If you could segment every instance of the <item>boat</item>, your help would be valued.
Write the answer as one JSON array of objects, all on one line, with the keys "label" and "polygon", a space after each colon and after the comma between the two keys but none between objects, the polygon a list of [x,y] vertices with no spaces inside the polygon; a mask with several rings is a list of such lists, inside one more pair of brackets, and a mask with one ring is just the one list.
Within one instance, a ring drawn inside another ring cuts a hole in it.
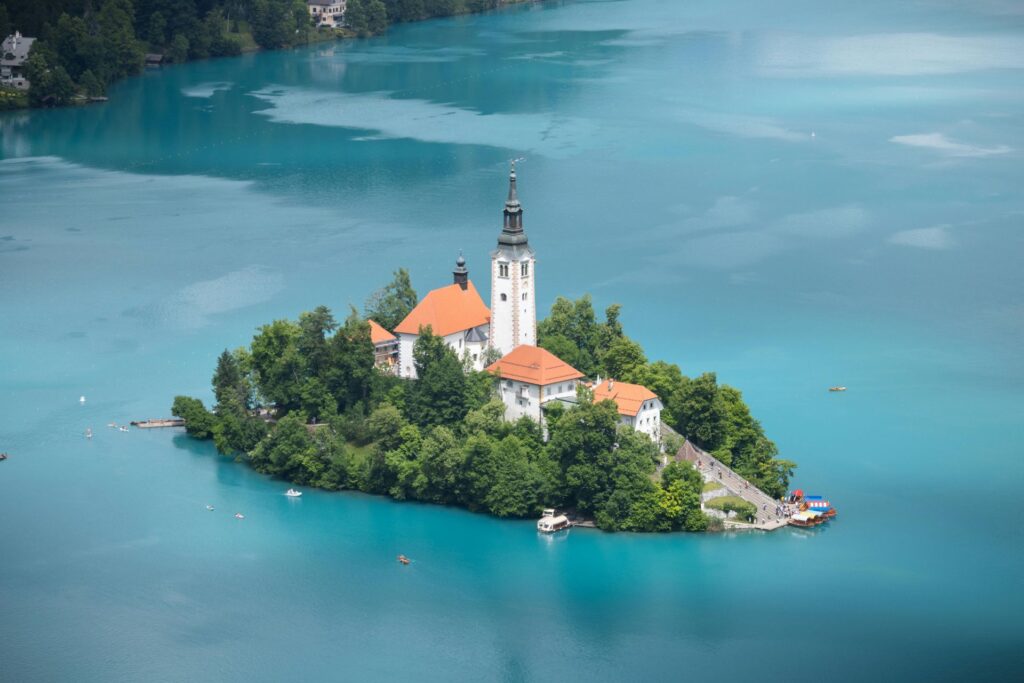
[{"label": "boat", "polygon": [[790,518],[789,522],[791,525],[804,528],[816,526],[824,521],[819,514],[809,510],[805,510],[793,514]]},{"label": "boat", "polygon": [[397,560],[400,564],[405,565],[409,565],[411,561],[410,559],[405,556],[400,554],[397,558]]},{"label": "boat", "polygon": [[214,511],[214,506],[210,505],[206,505],[206,509],[209,511]]},{"label": "boat", "polygon": [[236,513],[234,516],[235,518],[240,520],[245,518],[245,516],[241,513]]},{"label": "boat", "polygon": [[804,497],[804,503],[808,509],[817,513],[826,520],[834,518],[837,514],[835,509],[828,500],[816,495],[808,495]]},{"label": "boat", "polygon": [[126,432],[130,431],[128,426],[121,426],[117,428],[119,429],[118,430],[122,432]]},{"label": "boat", "polygon": [[79,402],[84,404],[86,402],[86,398],[83,394],[83,396],[80,396]]},{"label": "boat", "polygon": [[91,428],[87,428],[85,431],[85,437],[90,440],[93,436],[93,434]]},{"label": "boat", "polygon": [[112,422],[107,424],[107,426],[111,428],[116,428],[119,426],[115,423]]},{"label": "boat", "polygon": [[537,530],[542,533],[553,533],[570,527],[571,523],[565,515],[558,515],[554,509],[545,509],[537,523]]},{"label": "boat", "polygon": [[831,392],[845,392],[848,388],[844,386],[834,386],[829,388],[830,393]]},{"label": "boat", "polygon": [[285,493],[286,496],[296,498],[302,496],[302,492],[291,488]]},{"label": "boat", "polygon": [[8,458],[8,455],[5,451],[4,453],[0,453],[0,461],[5,460]]}]

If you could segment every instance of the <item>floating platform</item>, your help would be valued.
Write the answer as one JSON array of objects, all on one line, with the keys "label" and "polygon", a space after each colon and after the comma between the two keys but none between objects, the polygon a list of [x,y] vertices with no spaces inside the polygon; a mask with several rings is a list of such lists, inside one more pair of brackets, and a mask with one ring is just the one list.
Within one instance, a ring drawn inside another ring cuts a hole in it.
[{"label": "floating platform", "polygon": [[130,421],[131,425],[142,429],[157,428],[184,427],[185,425],[185,419],[171,418],[169,419],[151,419],[139,421]]}]

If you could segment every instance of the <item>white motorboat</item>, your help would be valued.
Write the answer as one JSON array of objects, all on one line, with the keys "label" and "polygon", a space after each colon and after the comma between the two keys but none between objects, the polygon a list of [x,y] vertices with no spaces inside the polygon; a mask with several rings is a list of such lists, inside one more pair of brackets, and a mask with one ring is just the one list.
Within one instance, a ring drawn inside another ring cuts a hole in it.
[{"label": "white motorboat", "polygon": [[237,519],[243,519],[246,517],[241,513],[237,513],[233,516]]},{"label": "white motorboat", "polygon": [[210,505],[206,505],[206,509],[209,511],[214,511],[214,506]]},{"label": "white motorboat", "polygon": [[302,492],[291,488],[284,494],[289,497],[297,498],[302,496]]},{"label": "white motorboat", "polygon": [[537,531],[544,533],[553,533],[570,527],[571,523],[565,515],[557,515],[555,509],[545,509],[540,520],[537,523]]}]

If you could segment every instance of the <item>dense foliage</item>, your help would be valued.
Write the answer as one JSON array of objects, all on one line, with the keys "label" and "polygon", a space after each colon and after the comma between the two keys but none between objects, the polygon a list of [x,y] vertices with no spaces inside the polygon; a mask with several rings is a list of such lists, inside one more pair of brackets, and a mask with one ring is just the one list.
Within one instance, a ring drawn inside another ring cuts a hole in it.
[{"label": "dense foliage", "polygon": [[[213,440],[220,452],[237,454],[259,471],[304,485],[336,490],[352,489],[405,499],[463,506],[505,517],[529,517],[550,506],[576,510],[604,529],[645,531],[704,530],[709,522],[700,510],[701,476],[688,464],[671,463],[658,474],[659,450],[647,437],[622,426],[613,402],[594,403],[588,390],[581,388],[577,407],[547,409],[547,442],[539,425],[527,418],[511,423],[504,420],[504,405],[494,396],[494,378],[485,372],[468,371],[452,349],[426,327],[413,348],[418,381],[404,380],[376,371],[368,324],[353,311],[340,327],[325,306],[291,320],[279,320],[261,327],[247,348],[221,354],[212,380],[216,404],[211,412],[198,399],[178,396],[171,411],[186,420],[190,435]],[[398,271],[393,282],[371,298],[373,312],[401,310],[417,299],[406,272]]]},{"label": "dense foliage", "polygon": [[574,301],[559,296],[548,318],[538,323],[539,344],[589,376],[599,375],[646,386],[659,396],[665,407],[662,413],[663,420],[698,446],[706,450],[774,498],[785,494],[795,463],[777,458],[777,446],[766,437],[759,422],[752,417],[738,390],[726,385],[719,385],[715,373],[706,373],[694,378],[685,377],[677,365],[659,361],[649,362],[640,345],[626,336],[619,321],[620,307],[614,304],[606,310],[604,322],[597,322],[591,298],[586,296]]},{"label": "dense foliage", "polygon": [[[316,30],[305,0],[45,0],[4,0],[0,5],[0,35],[5,36],[17,29],[25,35],[39,38],[32,50],[32,62],[25,73],[31,82],[29,101],[34,106],[57,106],[69,103],[76,95],[100,96],[115,80],[141,72],[146,52],[161,53],[172,62],[236,55],[247,45],[270,49],[286,48],[338,35],[328,30],[322,34]],[[509,0],[348,0],[344,23],[351,33],[364,37],[381,33],[392,23],[490,10]]]}]

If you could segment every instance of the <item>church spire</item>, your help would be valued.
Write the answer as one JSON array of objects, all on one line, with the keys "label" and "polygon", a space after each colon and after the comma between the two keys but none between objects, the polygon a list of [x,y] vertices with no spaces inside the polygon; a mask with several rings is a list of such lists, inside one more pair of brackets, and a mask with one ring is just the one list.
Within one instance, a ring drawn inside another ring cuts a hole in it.
[{"label": "church spire", "polygon": [[499,245],[527,245],[527,237],[523,230],[522,215],[523,211],[517,196],[515,162],[513,161],[510,168],[508,197],[505,203],[503,229],[498,240]]}]

